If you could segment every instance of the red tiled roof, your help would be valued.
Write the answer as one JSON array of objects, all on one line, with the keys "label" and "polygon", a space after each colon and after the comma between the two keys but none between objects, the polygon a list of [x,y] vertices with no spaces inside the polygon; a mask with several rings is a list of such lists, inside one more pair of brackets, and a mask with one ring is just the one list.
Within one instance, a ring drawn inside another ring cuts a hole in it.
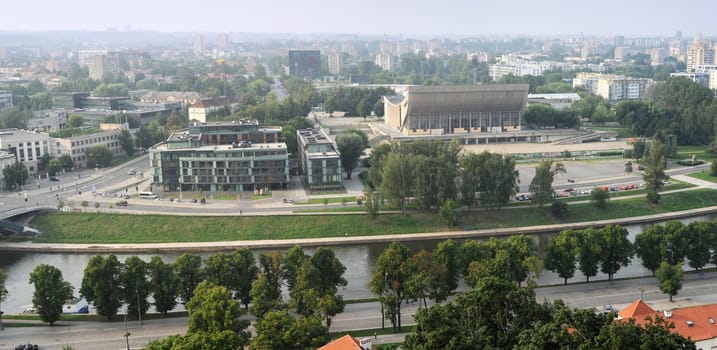
[{"label": "red tiled roof", "polygon": [[634,302],[619,312],[618,315],[623,318],[640,318],[636,316],[639,316],[648,314],[652,315],[656,311],[649,306],[640,299],[639,299]]},{"label": "red tiled roof", "polygon": [[[686,338],[690,338],[693,341],[700,341],[717,337],[717,304],[704,305],[671,310],[671,317],[667,318],[663,312],[655,312],[648,314],[636,315],[634,318],[637,324],[644,324],[646,316],[650,316],[654,320],[655,316],[659,316],[663,318],[668,322],[673,323],[675,327],[669,330],[673,333],[677,333]],[[687,324],[689,320],[692,325]]]},{"label": "red tiled roof", "polygon": [[319,350],[363,350],[358,340],[350,335],[348,334],[331,342],[317,349]]}]

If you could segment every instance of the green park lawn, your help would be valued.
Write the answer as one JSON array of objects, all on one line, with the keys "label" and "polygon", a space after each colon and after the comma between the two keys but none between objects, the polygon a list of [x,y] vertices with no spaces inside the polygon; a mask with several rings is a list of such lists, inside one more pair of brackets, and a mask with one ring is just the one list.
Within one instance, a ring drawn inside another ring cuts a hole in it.
[{"label": "green park lawn", "polygon": [[[543,209],[530,207],[495,210],[476,210],[462,213],[461,226],[451,227],[443,225],[435,213],[410,212],[406,214],[385,214],[372,221],[364,214],[351,215],[261,216],[194,217],[154,215],[130,215],[95,213],[55,213],[38,215],[29,223],[42,233],[34,241],[48,243],[141,243],[164,242],[190,242],[310,238],[399,234],[528,226],[561,223],[551,215],[549,206]],[[717,205],[717,190],[700,189],[663,195],[661,203],[656,207],[649,206],[644,198],[639,198],[610,201],[605,209],[598,209],[588,203],[570,205],[567,217],[564,222],[576,222],[631,217],[698,208]]]},{"label": "green park lawn", "polygon": [[717,183],[717,177],[710,175],[709,170],[707,170],[709,171],[692,173],[688,174],[688,176],[698,179],[715,183]]}]

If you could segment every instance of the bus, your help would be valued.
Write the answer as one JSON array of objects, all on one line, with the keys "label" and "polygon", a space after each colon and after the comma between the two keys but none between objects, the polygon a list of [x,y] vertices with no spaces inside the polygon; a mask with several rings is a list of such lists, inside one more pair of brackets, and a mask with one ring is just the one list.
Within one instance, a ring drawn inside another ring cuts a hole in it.
[{"label": "bus", "polygon": [[157,197],[157,195],[152,192],[145,191],[141,191],[138,196],[139,196],[140,199],[156,199]]}]

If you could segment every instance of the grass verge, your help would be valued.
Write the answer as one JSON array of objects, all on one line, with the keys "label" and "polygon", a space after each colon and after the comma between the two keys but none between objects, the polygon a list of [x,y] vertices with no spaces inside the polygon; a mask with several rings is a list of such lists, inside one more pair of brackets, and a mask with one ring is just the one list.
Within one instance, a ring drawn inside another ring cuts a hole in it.
[{"label": "grass verge", "polygon": [[346,201],[346,204],[355,204],[358,198],[354,196],[348,196],[346,197],[338,197],[316,198],[309,198],[307,202],[295,203],[293,204],[298,205],[318,204],[331,203],[342,203],[342,201]]},{"label": "grass verge", "polygon": [[686,175],[697,179],[698,179],[715,183],[717,183],[717,177],[713,176],[708,172],[698,172],[694,173],[691,173]]},{"label": "grass verge", "polygon": [[[61,213],[41,214],[34,217],[30,224],[43,233],[34,240],[43,243],[144,243],[167,242],[196,242],[242,240],[287,239],[399,234],[528,226],[562,223],[551,216],[549,205],[544,208],[516,208],[497,210],[477,210],[462,213],[461,226],[446,227],[434,213],[411,212],[407,214],[384,214],[372,221],[365,215],[332,215],[251,217],[247,216],[215,217],[196,217],[153,215],[128,215],[97,213]],[[606,208],[598,209],[588,203],[573,204],[569,208],[569,213],[564,222],[577,222],[630,217],[698,208],[717,205],[717,190],[700,189],[662,195],[662,202],[656,207],[649,206],[644,197],[609,202]]]}]

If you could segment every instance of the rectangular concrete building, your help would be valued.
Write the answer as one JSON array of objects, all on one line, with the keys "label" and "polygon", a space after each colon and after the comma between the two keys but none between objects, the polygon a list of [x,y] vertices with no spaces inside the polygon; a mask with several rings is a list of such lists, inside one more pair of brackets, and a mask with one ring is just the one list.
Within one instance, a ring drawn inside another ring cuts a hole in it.
[{"label": "rectangular concrete building", "polygon": [[323,130],[319,129],[302,129],[297,131],[297,135],[299,154],[299,161],[301,170],[305,177],[310,191],[336,191],[342,189],[342,168],[338,149],[334,142],[329,138]]}]

